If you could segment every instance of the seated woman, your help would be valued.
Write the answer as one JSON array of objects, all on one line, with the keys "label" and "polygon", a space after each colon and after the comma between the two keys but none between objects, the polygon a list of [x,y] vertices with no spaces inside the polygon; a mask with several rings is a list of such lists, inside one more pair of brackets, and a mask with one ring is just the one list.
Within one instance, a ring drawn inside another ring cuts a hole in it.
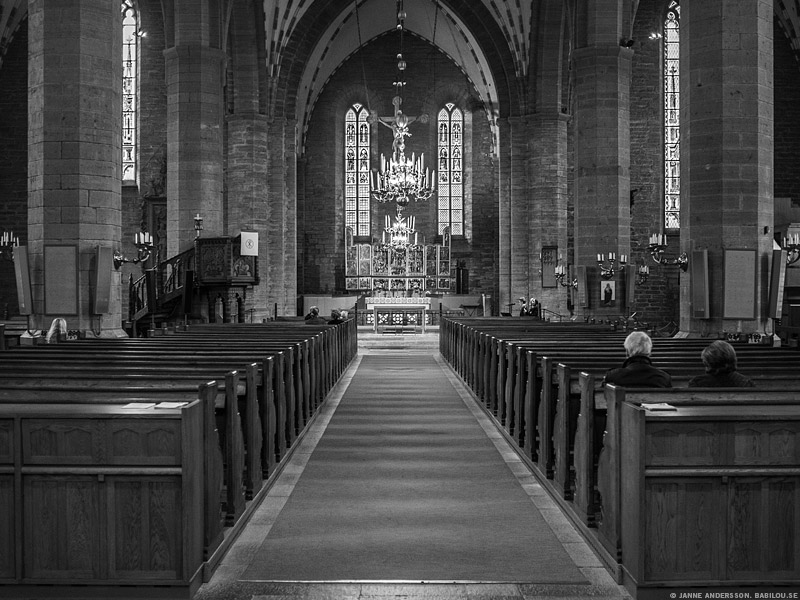
[{"label": "seated woman", "polygon": [[754,387],[754,382],[737,371],[737,358],[735,350],[730,344],[724,341],[717,340],[704,349],[701,354],[701,359],[704,365],[706,373],[692,378],[688,383],[688,387]]}]

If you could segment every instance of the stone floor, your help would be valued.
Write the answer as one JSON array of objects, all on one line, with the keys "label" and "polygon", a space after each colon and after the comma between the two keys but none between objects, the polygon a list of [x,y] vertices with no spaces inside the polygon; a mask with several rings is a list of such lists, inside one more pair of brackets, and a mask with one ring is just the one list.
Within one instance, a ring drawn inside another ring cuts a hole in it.
[{"label": "stone floor", "polygon": [[197,596],[197,600],[280,600],[317,599],[324,600],[414,598],[437,600],[465,599],[476,600],[529,600],[534,598],[573,599],[628,599],[628,593],[620,586],[616,585],[597,557],[542,487],[457,376],[447,368],[448,377],[513,472],[533,503],[537,506],[573,561],[590,584],[569,584],[513,583],[501,581],[304,581],[244,581],[241,576],[281,511],[327,425],[363,355],[373,353],[396,353],[401,361],[403,354],[420,353],[438,355],[438,332],[410,334],[377,334],[359,331],[359,355],[337,385],[306,433],[289,457],[261,505],[256,510],[253,517],[220,564],[211,580],[202,587]]}]

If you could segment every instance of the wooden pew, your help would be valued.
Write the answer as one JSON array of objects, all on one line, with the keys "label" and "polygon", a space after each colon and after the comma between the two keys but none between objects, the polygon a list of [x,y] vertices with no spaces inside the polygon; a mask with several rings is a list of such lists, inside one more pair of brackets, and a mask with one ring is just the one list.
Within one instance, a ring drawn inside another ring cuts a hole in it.
[{"label": "wooden pew", "polygon": [[[210,471],[206,479],[210,501],[204,504],[205,522],[198,532],[205,540],[202,558],[217,561],[223,537],[221,493],[225,488],[225,524],[230,525],[241,515],[246,498],[263,486],[259,478],[267,476],[269,468],[258,468],[259,464],[275,463],[308,420],[357,350],[353,337],[355,328],[351,325],[331,326],[317,332],[311,327],[287,331],[277,328],[270,331],[217,331],[188,336],[178,342],[179,335],[166,335],[146,340],[89,340],[17,349],[2,354],[0,365],[0,396],[5,395],[0,407],[11,405],[11,396],[27,398],[27,405],[33,407],[48,399],[62,404],[79,398],[91,401],[145,402],[152,399],[189,400],[197,398],[197,390],[191,391],[191,383],[211,373],[226,377],[224,387],[212,384],[224,401],[219,404],[226,412],[216,421],[214,399],[207,404],[206,437],[212,438],[217,457],[209,456],[202,463]],[[258,451],[258,435],[276,440],[276,452]],[[283,409],[285,418],[290,406],[295,412],[292,418],[286,418],[283,440],[278,432],[277,414]],[[216,422],[224,432],[225,459],[217,433]]]},{"label": "wooden pew", "polygon": [[[598,533],[604,541],[621,550],[623,583],[638,598],[646,597],[658,588],[700,589],[709,592],[754,585],[756,589],[796,589],[800,583],[800,556],[795,549],[800,533],[800,391],[764,391],[752,388],[667,390],[632,390],[609,386],[605,393],[608,406],[608,429],[602,455],[599,484],[603,495],[603,516]],[[644,403],[667,402],[675,410],[659,411],[644,409]]]},{"label": "wooden pew", "polygon": [[[141,595],[153,594],[191,597],[201,585],[204,555],[214,549],[222,539],[219,499],[222,465],[213,417],[216,381],[196,388],[193,396],[181,409],[125,408],[117,404],[0,404],[0,491],[0,519],[18,535],[0,539],[6,569],[0,572],[0,594],[36,595],[35,586],[45,585],[48,595],[96,595],[95,590],[120,585],[137,586]],[[157,399],[171,402],[175,397],[166,392]],[[152,539],[160,541],[159,553],[153,553]],[[150,537],[144,539],[142,531],[150,531]]]}]

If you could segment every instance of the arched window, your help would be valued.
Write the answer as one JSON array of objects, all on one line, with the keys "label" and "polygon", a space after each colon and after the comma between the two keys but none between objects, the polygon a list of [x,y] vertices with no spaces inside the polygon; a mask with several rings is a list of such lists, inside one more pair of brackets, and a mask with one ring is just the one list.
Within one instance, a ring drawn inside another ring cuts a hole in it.
[{"label": "arched window", "polygon": [[139,35],[138,18],[132,0],[123,0],[122,5],[123,31],[123,72],[122,95],[122,182],[136,182],[137,177],[138,133],[138,77]]},{"label": "arched window", "polygon": [[370,126],[367,121],[368,115],[367,108],[357,103],[348,109],[345,118],[345,225],[351,227],[355,236],[370,236]]},{"label": "arched window", "polygon": [[674,0],[670,2],[664,24],[664,153],[665,164],[664,193],[665,218],[664,225],[666,229],[678,229],[680,225],[680,110],[679,32],[680,8],[678,0]]},{"label": "arched window", "polygon": [[449,226],[452,235],[464,235],[464,225],[463,150],[464,146],[463,137],[464,121],[463,112],[452,103],[448,103],[439,112],[437,120],[438,143],[437,147],[438,191],[438,234],[443,234],[445,228]]}]

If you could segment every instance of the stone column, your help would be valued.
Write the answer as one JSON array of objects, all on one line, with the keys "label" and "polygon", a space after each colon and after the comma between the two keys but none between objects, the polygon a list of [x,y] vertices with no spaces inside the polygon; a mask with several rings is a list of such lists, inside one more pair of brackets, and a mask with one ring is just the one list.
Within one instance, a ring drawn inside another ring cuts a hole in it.
[{"label": "stone column", "polygon": [[497,308],[499,312],[509,311],[508,303],[515,302],[512,278],[513,250],[513,240],[512,225],[514,216],[511,195],[512,168],[511,163],[512,152],[511,135],[511,127],[507,118],[500,118],[497,124],[499,132],[498,136],[499,140],[498,173],[499,219],[498,288]]},{"label": "stone column", "polygon": [[555,264],[542,264],[542,250],[544,246],[557,247],[564,266],[574,263],[568,252],[567,217],[567,116],[554,109],[548,114],[537,114],[532,117],[530,129],[531,146],[529,171],[532,175],[530,219],[529,223],[531,272],[539,279],[536,291],[541,305],[560,314],[567,314],[567,297],[568,291],[560,286],[556,288],[541,288],[541,274],[545,268],[553,275]]},{"label": "stone column", "polygon": [[279,315],[295,315],[297,311],[297,184],[296,121],[288,119],[274,119],[268,125],[269,156],[267,180],[267,222],[265,226],[267,233],[266,259],[261,274],[266,277],[266,297],[270,305],[277,303]]},{"label": "stone column", "polygon": [[[708,253],[709,301],[710,319],[693,318],[692,283],[688,275],[681,275],[681,330],[690,336],[724,331],[764,332],[773,223],[773,3],[765,0],[709,0],[702,2],[690,2],[682,6],[681,31],[681,251],[706,249]],[[725,295],[741,293],[749,288],[725,289],[725,249],[750,249],[756,252],[754,318],[724,319]]]},{"label": "stone column", "polygon": [[168,256],[172,257],[191,247],[194,239],[194,215],[199,214],[203,219],[204,235],[223,235],[225,231],[223,207],[222,80],[225,55],[223,51],[196,43],[188,43],[169,48],[165,52],[167,87],[167,138]]},{"label": "stone column", "polygon": [[267,148],[267,116],[256,113],[237,113],[226,118],[228,146],[227,157],[227,185],[226,190],[228,213],[227,217],[228,235],[235,236],[241,231],[250,231],[259,233],[259,254],[258,258],[260,281],[248,296],[249,307],[254,309],[253,322],[259,322],[273,313],[268,301],[266,265],[267,265],[267,233],[268,225],[266,200],[267,196],[267,163],[269,154]]},{"label": "stone column", "polygon": [[[575,113],[576,129],[575,152],[575,265],[587,267],[588,289],[583,290],[589,297],[589,313],[620,314],[620,300],[624,295],[621,279],[617,278],[617,301],[614,307],[606,309],[600,304],[599,289],[600,281],[596,258],[598,253],[630,253],[630,170],[629,97],[632,50],[619,46],[619,37],[613,27],[607,32],[598,26],[587,46],[576,49],[573,54],[575,63]],[[593,15],[591,19],[603,20]]]},{"label": "stone column", "polygon": [[[97,274],[97,247],[118,249],[121,229],[121,101],[122,55],[121,48],[122,30],[119,4],[105,0],[81,0],[77,3],[30,0],[28,4],[29,48],[29,182],[28,233],[35,327],[46,329],[54,317],[66,317],[68,329],[77,329],[89,335],[122,336],[119,273],[112,272],[107,313],[95,315],[95,278]],[[101,285],[108,285],[109,273],[101,273]],[[45,269],[45,247],[49,261]]]}]

